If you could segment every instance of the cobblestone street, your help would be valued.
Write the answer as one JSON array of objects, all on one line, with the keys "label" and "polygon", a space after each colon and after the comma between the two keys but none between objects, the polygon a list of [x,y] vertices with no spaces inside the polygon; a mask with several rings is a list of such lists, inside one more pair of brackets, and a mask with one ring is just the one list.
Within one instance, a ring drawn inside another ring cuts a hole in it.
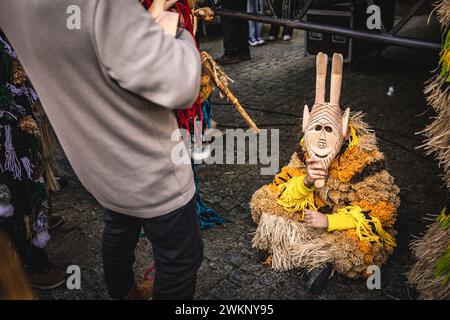
[{"label": "cobblestone street", "polygon": [[[260,175],[260,165],[202,165],[199,170],[200,188],[205,202],[229,221],[216,229],[204,230],[205,257],[198,276],[197,299],[414,299],[417,295],[406,283],[405,273],[413,262],[408,246],[411,240],[426,228],[425,214],[438,214],[444,203],[444,192],[440,178],[441,173],[432,157],[426,157],[422,149],[414,149],[421,144],[422,136],[414,134],[424,129],[434,111],[426,106],[423,87],[437,61],[436,53],[389,47],[379,59],[373,56],[362,58],[356,66],[344,70],[341,105],[367,114],[365,120],[376,130],[381,149],[385,154],[390,171],[401,189],[401,204],[396,225],[398,245],[392,257],[382,269],[381,290],[368,290],[364,280],[351,280],[335,275],[320,296],[307,294],[302,276],[296,271],[277,273],[260,264],[258,254],[251,246],[252,235],[256,227],[251,218],[248,202],[254,191],[272,180],[272,176]],[[280,130],[280,166],[285,165],[296,148],[300,132],[301,115],[305,104],[313,105],[315,90],[315,57],[304,57],[304,39],[302,31],[296,31],[292,42],[277,41],[252,49],[252,60],[223,68],[234,81],[231,88],[260,128],[276,128]],[[81,185],[62,152],[58,154],[58,165],[68,180],[68,185],[53,196],[53,210],[65,218],[65,222],[52,236],[49,252],[53,260],[79,265],[82,271],[81,290],[69,290],[64,287],[48,292],[39,292],[40,299],[108,299],[103,280],[100,247],[103,224],[101,218],[102,209]],[[214,117],[220,129],[240,127],[247,128],[233,106],[218,104],[227,102],[214,93]],[[151,247],[147,239],[142,238],[136,251],[136,275],[139,279],[152,262]],[[408,28],[408,32],[419,30],[423,38],[430,34],[439,35],[435,27],[426,27],[426,17],[420,17]],[[205,40],[201,46],[215,57],[222,55],[221,38]],[[395,86],[395,96],[387,96],[389,86]]]}]

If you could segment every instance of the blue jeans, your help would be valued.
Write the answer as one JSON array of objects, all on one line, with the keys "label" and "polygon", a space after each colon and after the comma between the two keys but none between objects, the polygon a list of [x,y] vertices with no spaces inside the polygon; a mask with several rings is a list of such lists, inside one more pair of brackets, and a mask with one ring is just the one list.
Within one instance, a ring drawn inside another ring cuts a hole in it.
[{"label": "blue jeans", "polygon": [[[257,40],[261,39],[262,33],[263,23],[261,22],[249,21],[249,39],[252,40]],[[262,14],[263,12],[263,7],[262,0],[247,0],[247,12],[249,13],[253,13]]]}]

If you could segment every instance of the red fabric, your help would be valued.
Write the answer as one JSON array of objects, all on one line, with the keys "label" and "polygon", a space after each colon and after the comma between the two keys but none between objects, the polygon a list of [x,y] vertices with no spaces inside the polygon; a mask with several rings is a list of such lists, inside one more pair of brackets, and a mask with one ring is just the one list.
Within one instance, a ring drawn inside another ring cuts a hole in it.
[{"label": "red fabric", "polygon": [[[192,124],[193,134],[198,138],[200,138],[197,126],[195,122],[196,118],[203,123],[203,117],[200,96],[197,100],[190,108],[182,110],[178,110],[176,113],[179,125],[179,127],[185,129],[190,133]],[[184,20],[183,28],[189,31],[195,40],[194,29],[194,20],[192,12],[189,6],[188,0],[180,0],[174,4],[174,11],[178,12],[181,18],[182,16]],[[144,0],[143,3],[144,6],[147,10],[151,5],[153,0]],[[197,49],[198,48],[198,44],[196,40]]]}]

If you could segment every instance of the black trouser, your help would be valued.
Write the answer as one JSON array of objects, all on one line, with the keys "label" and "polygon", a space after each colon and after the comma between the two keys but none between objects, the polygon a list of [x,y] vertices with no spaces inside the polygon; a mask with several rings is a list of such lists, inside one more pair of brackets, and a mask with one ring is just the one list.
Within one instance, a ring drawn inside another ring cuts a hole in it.
[{"label": "black trouser", "polygon": [[153,299],[193,299],[194,297],[197,274],[203,255],[203,243],[198,221],[195,210],[195,199],[192,199],[187,205],[165,215],[149,219],[142,219],[106,210],[104,212],[103,219],[105,223],[102,246],[103,262],[106,286],[112,299],[122,299],[126,297],[134,283],[133,265],[135,260],[134,252],[142,227],[147,237],[152,243],[156,270],[153,295]]},{"label": "black trouser", "polygon": [[[274,11],[278,18],[282,16],[282,0],[274,0],[272,3]],[[269,35],[274,37],[277,38],[279,34],[280,26],[276,25],[271,25],[271,28],[269,32]],[[283,31],[282,35],[288,35],[292,37],[293,33],[293,29],[288,27],[283,27]],[[291,5],[291,12],[292,10],[293,2]]]},{"label": "black trouser", "polygon": [[[248,41],[249,35],[249,28],[247,20],[241,20],[230,18],[225,17],[221,17],[223,32],[223,42],[225,54],[230,56],[243,55],[247,55],[250,53]],[[222,7],[228,9],[237,10],[245,12],[247,11],[247,0],[222,0]]]},{"label": "black trouser", "polygon": [[45,248],[38,248],[32,245],[31,240],[26,238],[26,229],[23,217],[18,214],[4,220],[0,219],[0,231],[3,231],[10,239],[14,247],[15,251],[21,259],[21,261],[27,270],[35,272],[44,272],[49,268],[50,264]]},{"label": "black trouser", "polygon": [[[24,219],[26,214],[30,214],[32,210],[30,206],[31,201],[31,197],[34,193],[33,189],[33,182],[24,179],[22,181],[14,179],[9,172],[0,173],[0,184],[7,185],[12,195],[11,204],[14,208],[14,212],[12,216],[7,218],[0,218],[0,230],[3,230],[9,237],[15,249],[23,264],[29,271],[38,272],[45,272],[50,265],[47,254],[46,249],[33,246],[31,239],[27,239],[27,228]],[[24,146],[16,145],[17,150]],[[34,218],[30,216],[31,221]]]}]

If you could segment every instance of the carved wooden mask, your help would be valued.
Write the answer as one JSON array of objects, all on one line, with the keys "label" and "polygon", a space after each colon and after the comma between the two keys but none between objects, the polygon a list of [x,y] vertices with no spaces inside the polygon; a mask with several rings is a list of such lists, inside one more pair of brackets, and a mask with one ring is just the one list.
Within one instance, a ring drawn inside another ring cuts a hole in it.
[{"label": "carved wooden mask", "polygon": [[[350,109],[347,108],[342,115],[339,103],[341,88],[343,68],[343,58],[341,54],[333,54],[332,67],[330,97],[330,102],[325,102],[327,67],[328,58],[326,54],[318,53],[316,60],[316,91],[315,102],[310,112],[308,106],[305,106],[303,116],[302,130],[304,134],[304,139],[308,155],[317,159],[325,168],[329,168],[331,163],[337,155],[343,143],[345,136],[347,135]],[[315,187],[322,187],[324,182],[318,182]]]}]

